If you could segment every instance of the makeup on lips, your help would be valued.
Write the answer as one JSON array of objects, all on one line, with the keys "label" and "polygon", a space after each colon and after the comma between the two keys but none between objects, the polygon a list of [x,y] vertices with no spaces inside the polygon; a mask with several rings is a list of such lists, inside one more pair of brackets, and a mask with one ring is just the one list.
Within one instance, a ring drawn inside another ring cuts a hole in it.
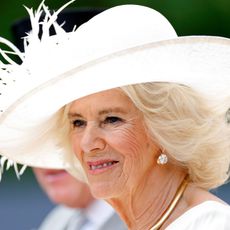
[{"label": "makeup on lips", "polygon": [[97,161],[87,161],[87,164],[89,168],[89,173],[92,174],[99,174],[104,172],[108,170],[113,168],[113,167],[119,163],[119,161],[111,160],[101,160]]}]

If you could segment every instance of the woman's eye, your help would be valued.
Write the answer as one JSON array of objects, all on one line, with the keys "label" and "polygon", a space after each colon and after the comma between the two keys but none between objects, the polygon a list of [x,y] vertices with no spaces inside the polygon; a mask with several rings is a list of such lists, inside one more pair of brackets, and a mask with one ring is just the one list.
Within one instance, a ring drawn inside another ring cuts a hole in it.
[{"label": "woman's eye", "polygon": [[118,117],[114,116],[109,116],[111,117],[106,117],[104,121],[104,124],[112,124],[117,123],[122,121],[122,119]]},{"label": "woman's eye", "polygon": [[86,123],[86,121],[78,119],[79,120],[76,120],[72,121],[73,128],[74,127],[79,128],[84,126]]}]

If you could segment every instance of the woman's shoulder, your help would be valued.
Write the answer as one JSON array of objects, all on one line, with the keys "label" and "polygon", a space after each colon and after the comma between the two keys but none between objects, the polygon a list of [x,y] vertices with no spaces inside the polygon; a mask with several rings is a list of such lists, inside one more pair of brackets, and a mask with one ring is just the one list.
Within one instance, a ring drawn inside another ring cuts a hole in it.
[{"label": "woman's shoulder", "polygon": [[206,201],[190,209],[183,214],[173,222],[165,229],[170,230],[174,230],[178,229],[183,230],[183,229],[190,230],[205,229],[214,230],[218,229],[219,230],[229,230],[230,228],[230,206],[226,204],[221,203],[217,201],[209,200],[211,201]]}]

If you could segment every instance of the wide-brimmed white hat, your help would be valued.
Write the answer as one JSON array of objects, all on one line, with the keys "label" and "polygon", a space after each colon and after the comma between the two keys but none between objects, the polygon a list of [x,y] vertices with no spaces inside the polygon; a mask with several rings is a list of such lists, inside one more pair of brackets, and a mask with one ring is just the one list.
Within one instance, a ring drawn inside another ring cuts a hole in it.
[{"label": "wide-brimmed white hat", "polygon": [[[53,168],[65,168],[69,166],[65,162],[65,152],[59,148],[51,134],[41,137],[46,130],[46,124],[52,121],[53,115],[66,104],[80,97],[100,91],[124,85],[145,82],[173,82],[187,85],[197,90],[214,97],[225,94],[230,93],[230,39],[220,37],[204,36],[194,36],[178,37],[173,28],[166,18],[156,11],[147,7],[135,5],[123,5],[114,7],[99,14],[81,26],[75,31],[67,33],[60,26],[55,23],[58,14],[65,6],[51,16],[46,6],[42,3],[36,13],[28,9],[31,19],[32,29],[25,40],[25,52],[21,53],[9,42],[3,39],[0,41],[6,44],[18,55],[23,63],[17,64],[11,60],[7,52],[0,50],[8,64],[1,63],[0,79],[0,151],[2,155],[18,163],[31,166]],[[49,30],[52,25],[55,29],[57,35],[49,36]],[[42,37],[39,38],[39,26],[43,29]],[[40,22],[41,12],[45,12],[44,20]]]}]

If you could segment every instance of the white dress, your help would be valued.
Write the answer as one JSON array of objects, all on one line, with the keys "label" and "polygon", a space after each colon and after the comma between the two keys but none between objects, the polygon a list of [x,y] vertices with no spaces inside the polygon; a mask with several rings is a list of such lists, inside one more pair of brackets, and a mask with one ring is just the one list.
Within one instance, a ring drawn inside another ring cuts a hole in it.
[{"label": "white dress", "polygon": [[166,228],[166,230],[230,230],[230,206],[214,201],[206,201],[194,207],[187,211],[183,214]]}]

